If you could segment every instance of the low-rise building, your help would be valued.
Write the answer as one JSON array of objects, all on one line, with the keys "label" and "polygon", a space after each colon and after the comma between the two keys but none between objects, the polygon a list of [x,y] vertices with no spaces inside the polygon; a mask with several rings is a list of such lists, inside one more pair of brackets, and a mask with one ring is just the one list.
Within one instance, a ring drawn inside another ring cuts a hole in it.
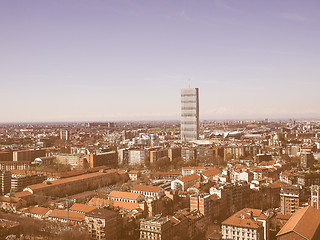
[{"label": "low-rise building", "polygon": [[201,176],[197,174],[193,174],[191,175],[187,175],[189,176],[182,177],[171,182],[171,189],[174,190],[185,191],[190,187],[191,187],[198,182],[201,182]]},{"label": "low-rise building", "polygon": [[77,224],[81,224],[84,222],[85,218],[85,214],[81,213],[64,210],[56,209],[54,209],[50,214],[49,212],[47,219],[53,221],[61,222],[66,223],[68,222]]},{"label": "low-rise building", "polygon": [[108,200],[117,201],[126,202],[135,203],[139,203],[143,201],[144,199],[143,195],[142,195],[138,193],[129,192],[117,191],[113,190],[108,196]]},{"label": "low-rise building", "polygon": [[146,197],[161,197],[165,195],[165,192],[161,187],[157,186],[139,185],[135,185],[131,188],[131,192],[136,193],[138,193]]}]

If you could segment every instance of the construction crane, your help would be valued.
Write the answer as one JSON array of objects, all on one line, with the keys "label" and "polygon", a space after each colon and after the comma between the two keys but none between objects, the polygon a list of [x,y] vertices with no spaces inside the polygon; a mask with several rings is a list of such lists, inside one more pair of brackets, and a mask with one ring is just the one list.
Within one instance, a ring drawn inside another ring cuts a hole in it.
[{"label": "construction crane", "polygon": [[69,219],[69,202],[76,202],[76,199],[70,199],[67,194],[65,198],[55,197],[44,195],[33,194],[33,196],[39,197],[43,197],[52,199],[56,199],[65,200],[66,202],[67,215],[66,213],[67,222]]}]

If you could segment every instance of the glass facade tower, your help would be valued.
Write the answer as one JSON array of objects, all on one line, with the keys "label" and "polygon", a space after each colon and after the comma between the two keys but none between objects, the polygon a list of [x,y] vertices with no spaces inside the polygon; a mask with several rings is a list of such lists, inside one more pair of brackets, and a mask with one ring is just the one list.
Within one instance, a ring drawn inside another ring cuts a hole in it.
[{"label": "glass facade tower", "polygon": [[199,137],[199,89],[197,88],[185,88],[181,89],[181,141],[183,142],[187,142],[193,140],[197,140]]}]

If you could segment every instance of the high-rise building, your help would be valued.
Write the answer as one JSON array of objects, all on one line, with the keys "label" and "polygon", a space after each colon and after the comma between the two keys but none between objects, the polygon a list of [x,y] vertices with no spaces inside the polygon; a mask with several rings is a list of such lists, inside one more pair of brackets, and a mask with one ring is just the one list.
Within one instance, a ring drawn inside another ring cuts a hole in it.
[{"label": "high-rise building", "polygon": [[285,185],[281,187],[280,196],[281,214],[286,215],[291,215],[299,209],[301,194],[301,187],[298,185]]},{"label": "high-rise building", "polygon": [[199,137],[199,89],[197,88],[185,88],[181,89],[181,140],[182,142],[186,142],[194,140],[197,140]]},{"label": "high-rise building", "polygon": [[205,194],[194,194],[190,196],[190,211],[197,210],[199,210],[200,213],[206,216],[210,215],[210,196],[212,195],[208,194],[204,193]]}]

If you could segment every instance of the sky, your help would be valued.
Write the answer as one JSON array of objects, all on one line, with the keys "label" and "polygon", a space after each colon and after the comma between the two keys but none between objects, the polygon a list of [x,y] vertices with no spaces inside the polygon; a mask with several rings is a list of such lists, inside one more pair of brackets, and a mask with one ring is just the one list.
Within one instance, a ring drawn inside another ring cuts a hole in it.
[{"label": "sky", "polygon": [[49,0],[0,0],[0,103],[1,109],[0,122],[81,121],[158,120],[178,120],[180,116],[180,89],[186,87],[198,87],[200,94],[200,119],[214,120],[225,119],[320,118],[320,0],[314,0],[184,0]]}]

